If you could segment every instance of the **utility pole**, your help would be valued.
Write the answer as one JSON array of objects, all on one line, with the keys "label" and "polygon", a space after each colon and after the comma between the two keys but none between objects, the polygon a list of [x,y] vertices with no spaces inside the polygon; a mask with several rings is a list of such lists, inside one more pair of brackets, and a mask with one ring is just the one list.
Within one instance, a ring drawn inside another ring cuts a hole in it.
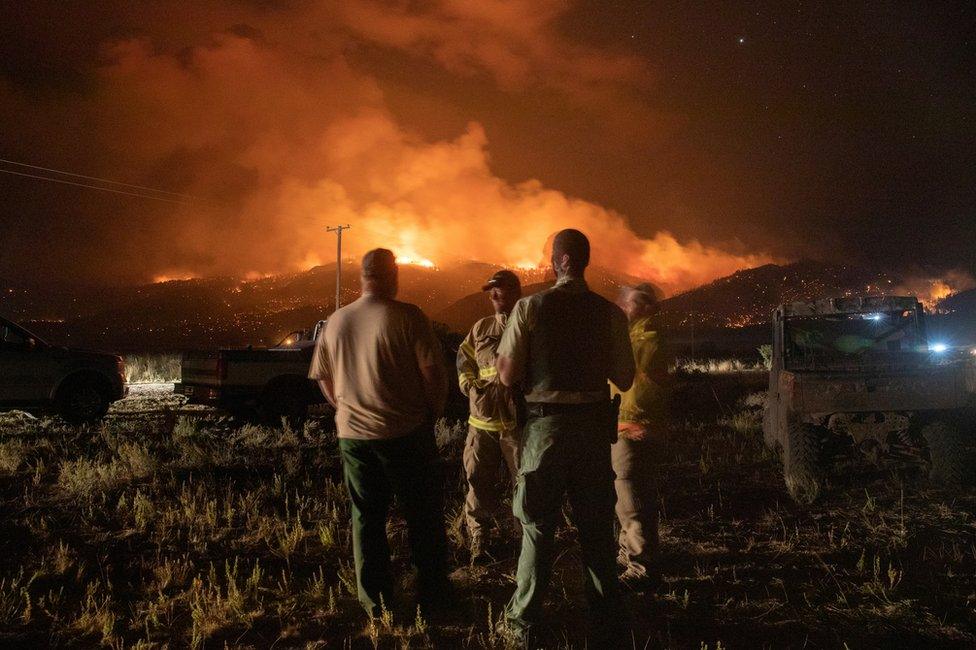
[{"label": "utility pole", "polygon": [[335,232],[337,235],[337,254],[336,261],[337,265],[336,272],[336,291],[335,310],[337,311],[340,306],[341,284],[341,249],[342,235],[343,231],[350,228],[350,225],[346,224],[347,225],[338,225],[334,227],[326,227],[327,232]]}]

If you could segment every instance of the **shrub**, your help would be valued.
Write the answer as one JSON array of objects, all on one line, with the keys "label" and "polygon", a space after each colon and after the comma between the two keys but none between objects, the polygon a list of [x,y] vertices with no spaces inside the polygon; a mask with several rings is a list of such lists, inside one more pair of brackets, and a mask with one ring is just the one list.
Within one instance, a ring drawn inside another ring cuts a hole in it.
[{"label": "shrub", "polygon": [[4,471],[10,473],[15,473],[19,468],[26,454],[26,448],[22,441],[14,439],[0,444],[0,471]]},{"label": "shrub", "polygon": [[179,381],[181,373],[181,354],[134,354],[125,356],[125,373],[127,383],[167,383]]}]

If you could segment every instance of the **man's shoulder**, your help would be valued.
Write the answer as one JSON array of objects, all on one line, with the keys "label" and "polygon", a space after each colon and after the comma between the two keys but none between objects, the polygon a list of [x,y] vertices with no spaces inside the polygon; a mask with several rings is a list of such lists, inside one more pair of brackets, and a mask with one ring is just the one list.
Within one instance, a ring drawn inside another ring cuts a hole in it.
[{"label": "man's shoulder", "polygon": [[476,321],[471,328],[471,332],[476,335],[494,329],[498,324],[498,320],[495,315],[491,315],[482,318]]}]

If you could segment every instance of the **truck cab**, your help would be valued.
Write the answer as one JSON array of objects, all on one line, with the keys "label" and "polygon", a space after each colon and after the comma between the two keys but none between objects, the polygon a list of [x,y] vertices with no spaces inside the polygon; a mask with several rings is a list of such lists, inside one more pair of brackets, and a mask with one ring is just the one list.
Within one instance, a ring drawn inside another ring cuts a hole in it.
[{"label": "truck cab", "polygon": [[118,355],[53,346],[31,332],[7,319],[0,317],[0,407],[25,409],[36,412],[56,412],[69,422],[77,424],[96,421],[103,417],[112,403],[124,397],[127,391],[123,358]]}]

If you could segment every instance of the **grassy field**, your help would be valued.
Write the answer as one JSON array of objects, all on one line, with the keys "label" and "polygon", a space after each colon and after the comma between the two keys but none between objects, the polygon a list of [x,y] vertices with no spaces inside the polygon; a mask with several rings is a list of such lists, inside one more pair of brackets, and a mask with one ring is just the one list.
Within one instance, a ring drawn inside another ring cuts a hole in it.
[{"label": "grassy field", "polygon": [[[101,426],[80,429],[16,413],[0,414],[0,646],[173,647],[502,648],[491,625],[513,589],[514,558],[510,555],[489,566],[468,567],[459,514],[462,494],[459,463],[464,427],[442,423],[438,432],[444,463],[454,578],[459,596],[456,611],[433,619],[413,607],[403,522],[394,518],[389,527],[404,598],[383,620],[368,623],[355,599],[345,498],[335,440],[326,422],[313,421],[302,431],[241,425],[207,411],[178,415],[167,411],[180,401],[164,390],[143,391],[121,404]],[[629,597],[634,621],[634,647],[718,648],[755,647],[972,647],[976,640],[976,491],[937,492],[909,471],[854,465],[839,470],[820,503],[798,508],[785,495],[776,458],[763,448],[758,428],[761,399],[739,377],[699,378],[680,402],[687,408],[670,424],[668,451],[661,464],[664,586],[657,594]],[[583,647],[584,610],[574,533],[568,524],[560,530],[557,567],[547,609],[546,647]]]}]

